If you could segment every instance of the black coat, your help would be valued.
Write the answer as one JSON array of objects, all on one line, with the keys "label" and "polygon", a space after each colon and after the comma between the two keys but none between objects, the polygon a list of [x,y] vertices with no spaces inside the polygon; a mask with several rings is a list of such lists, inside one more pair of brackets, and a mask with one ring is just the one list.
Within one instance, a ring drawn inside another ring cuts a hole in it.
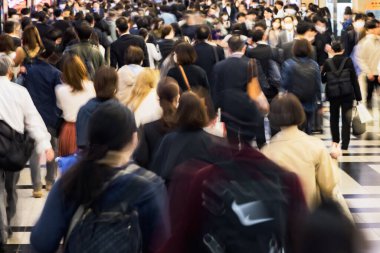
[{"label": "black coat", "polygon": [[194,48],[197,54],[197,59],[195,63],[197,65],[203,69],[207,74],[208,78],[208,80],[211,80],[212,69],[216,63],[225,59],[224,49],[219,46],[213,46],[205,42],[199,42],[194,45]]},{"label": "black coat", "polygon": [[65,20],[58,20],[54,22],[53,25],[54,28],[60,30],[63,34],[70,26],[71,28],[71,26],[70,22],[69,22]]},{"label": "black coat", "polygon": [[[202,87],[206,89],[207,90],[209,90],[209,84],[206,72],[203,69],[196,65],[192,64],[193,65],[184,65],[183,68],[191,88],[198,87]],[[179,86],[183,92],[187,91],[188,89],[181,72],[179,68],[180,67],[175,67],[171,69],[170,69],[167,75],[168,76],[173,78],[178,82]]]},{"label": "black coat", "polygon": [[158,41],[159,48],[162,56],[162,58],[161,62],[163,62],[166,58],[172,51],[174,47],[174,40],[170,39],[162,39]]},{"label": "black coat", "polygon": [[137,46],[141,48],[144,52],[144,57],[143,66],[147,67],[148,65],[149,67],[149,61],[146,44],[142,37],[134,35],[129,34],[125,34],[120,37],[115,41],[111,44],[110,50],[111,58],[111,66],[115,68],[120,68],[125,65],[125,59],[126,53],[130,45],[131,46]]}]

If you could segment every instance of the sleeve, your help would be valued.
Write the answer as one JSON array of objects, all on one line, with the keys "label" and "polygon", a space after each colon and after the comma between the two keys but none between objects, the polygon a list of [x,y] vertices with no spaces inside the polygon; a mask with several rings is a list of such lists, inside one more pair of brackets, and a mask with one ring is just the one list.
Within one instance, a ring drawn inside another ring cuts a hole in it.
[{"label": "sleeve", "polygon": [[219,60],[220,61],[221,61],[225,59],[225,55],[224,50],[222,47],[218,46],[217,45],[217,49]]},{"label": "sleeve", "polygon": [[28,92],[25,90],[23,91],[24,95],[23,109],[24,113],[24,120],[25,128],[36,142],[36,150],[38,154],[42,153],[46,150],[52,147],[50,141],[51,137],[42,118],[36,108]]},{"label": "sleeve", "polygon": [[289,73],[291,69],[291,65],[290,67],[289,61],[285,61],[283,64],[281,75],[282,76],[281,83],[281,91],[288,91],[291,87],[291,86],[290,82],[291,78],[289,74]]},{"label": "sleeve", "polygon": [[362,72],[368,75],[370,72],[371,74],[370,68],[367,63],[368,55],[367,51],[368,49],[365,44],[365,39],[361,41],[362,43],[359,42],[356,49],[356,57],[357,63],[359,66]]},{"label": "sleeve", "polygon": [[57,182],[53,187],[49,194],[44,207],[41,215],[39,219],[35,225],[32,229],[30,240],[32,247],[35,252],[43,253],[47,253],[56,252],[59,246],[62,239],[67,232],[70,222],[71,217],[74,211],[69,212],[65,213],[67,209],[64,204],[63,201],[59,186],[61,185]]},{"label": "sleeve", "polygon": [[356,73],[355,68],[351,59],[352,58],[348,58],[347,63],[348,67],[350,70],[351,78],[351,82],[353,86],[355,96],[355,100],[357,101],[361,101],[362,99],[361,91],[360,86],[358,80],[357,74]]},{"label": "sleeve", "polygon": [[134,161],[142,167],[144,168],[148,168],[150,160],[151,160],[151,155],[149,150],[147,138],[146,137],[145,129],[143,126],[141,133],[141,137],[138,145],[133,154],[133,157]]},{"label": "sleeve", "polygon": [[144,52],[144,56],[143,65],[144,67],[148,67],[150,66],[149,61],[149,57],[146,43],[143,40],[142,44],[142,48]]},{"label": "sleeve", "polygon": [[315,65],[315,79],[317,86],[317,98],[320,103],[322,100],[322,85],[321,74],[319,66],[314,60],[313,62]]},{"label": "sleeve", "polygon": [[159,61],[163,58],[162,57],[161,53],[158,47],[153,47],[152,46],[153,50],[151,50],[152,56],[155,61]]},{"label": "sleeve", "polygon": [[115,49],[115,45],[113,44],[111,44],[110,49],[110,58],[111,64],[110,62],[111,67],[117,68],[117,55]]},{"label": "sleeve", "polygon": [[327,60],[322,67],[321,75],[321,79],[322,83],[326,83],[327,81],[327,74],[326,76],[327,72],[331,71],[330,70],[328,63],[327,65]]},{"label": "sleeve", "polygon": [[323,145],[324,144],[318,144],[320,147],[320,152],[317,157],[316,166],[316,178],[317,184],[323,197],[329,198],[333,198],[334,196],[334,190],[338,183],[336,173],[334,173],[334,169],[333,162],[327,150]]},{"label": "sleeve", "polygon": [[202,83],[204,88],[208,90],[210,90],[210,87],[208,79],[206,72],[202,69],[200,69],[202,78]]}]

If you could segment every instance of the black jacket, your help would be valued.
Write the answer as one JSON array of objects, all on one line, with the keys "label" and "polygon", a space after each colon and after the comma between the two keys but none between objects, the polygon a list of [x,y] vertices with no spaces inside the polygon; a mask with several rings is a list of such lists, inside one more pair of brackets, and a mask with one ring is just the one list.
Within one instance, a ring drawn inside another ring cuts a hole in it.
[{"label": "black jacket", "polygon": [[60,30],[63,34],[70,26],[71,28],[71,26],[70,22],[69,22],[65,20],[58,20],[54,22],[53,26],[54,28]]},{"label": "black jacket", "polygon": [[125,56],[129,46],[137,46],[141,48],[144,52],[144,57],[143,66],[147,67],[148,65],[149,67],[149,61],[146,44],[142,37],[129,34],[125,34],[120,37],[114,42],[111,45],[110,51],[111,57],[111,66],[116,68],[120,68],[125,65]]},{"label": "black jacket", "polygon": [[162,58],[161,62],[163,62],[166,58],[172,51],[174,47],[174,40],[170,39],[162,39],[158,41],[159,48],[162,56]]},{"label": "black jacket", "polygon": [[359,39],[359,37],[358,33],[354,30],[349,30],[343,38],[344,50],[345,48],[344,54],[349,57],[353,51],[353,50]]},{"label": "black jacket", "polygon": [[[281,48],[283,52],[283,62],[284,62],[289,59],[293,57],[293,47],[295,42],[293,39],[293,41],[281,44]],[[317,61],[316,49],[315,46],[312,45],[312,54],[311,58],[316,61]]]},{"label": "black jacket", "polygon": [[282,50],[278,48],[274,48],[268,45],[260,44],[259,44],[254,48],[250,48],[246,50],[246,56],[250,58],[254,58],[260,60],[260,61],[264,60],[268,60],[270,59],[275,61],[280,64],[282,63]]},{"label": "black jacket", "polygon": [[[358,80],[354,66],[352,61],[349,57],[345,64],[344,69],[349,69],[349,70],[351,74],[351,83],[353,87],[354,92],[350,95],[342,98],[346,101],[352,101],[354,100],[361,101],[362,99],[360,88],[358,81]],[[323,64],[322,74],[321,72],[322,78],[322,82],[326,82],[327,81],[327,77],[326,73],[330,72],[332,71],[328,63]],[[346,57],[347,56],[341,55],[337,55],[332,58],[335,67],[336,67],[337,70],[341,64]]]},{"label": "black jacket", "polygon": [[36,25],[35,25],[40,35],[41,39],[47,38],[46,37],[46,35],[52,30],[52,26],[48,25],[49,24],[37,22]]},{"label": "black jacket", "polygon": [[199,42],[194,45],[194,48],[197,54],[197,59],[195,63],[197,65],[203,69],[207,74],[208,78],[208,80],[211,80],[211,76],[213,67],[216,63],[225,59],[224,49],[219,46],[213,46],[209,44],[206,42]]},{"label": "black jacket", "polygon": [[[196,65],[192,64],[193,65],[184,65],[183,68],[191,88],[196,87],[202,87],[206,89],[207,90],[209,90],[209,84],[206,72],[203,69]],[[174,68],[170,69],[167,75],[168,76],[173,78],[178,82],[179,86],[183,92],[187,91],[188,89],[185,82],[181,72],[178,66],[174,67]]]},{"label": "black jacket", "polygon": [[327,44],[331,44],[332,40],[331,38],[331,34],[328,32],[326,32],[322,34],[319,33],[316,35],[314,44],[316,48],[317,58],[317,64],[318,62],[319,66],[322,66],[328,58],[328,54],[325,51],[325,47]]}]

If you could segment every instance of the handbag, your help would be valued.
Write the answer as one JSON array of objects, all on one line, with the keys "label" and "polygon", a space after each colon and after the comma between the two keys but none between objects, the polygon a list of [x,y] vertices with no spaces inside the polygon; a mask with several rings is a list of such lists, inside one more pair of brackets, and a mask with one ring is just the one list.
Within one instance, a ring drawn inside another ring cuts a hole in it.
[{"label": "handbag", "polygon": [[4,121],[0,120],[0,169],[7,171],[16,172],[22,170],[25,166],[31,155],[34,150],[35,142],[30,136],[27,131],[23,134],[18,133],[13,129]]},{"label": "handbag", "polygon": [[356,106],[355,111],[355,113],[352,121],[352,125],[353,135],[356,136],[362,135],[362,134],[366,132],[366,123],[362,123],[360,119],[358,111]]},{"label": "handbag", "polygon": [[189,83],[188,79],[184,70],[182,66],[180,65],[179,64],[179,68],[181,72],[181,74],[185,83],[187,87],[188,91],[191,91],[191,87]]}]

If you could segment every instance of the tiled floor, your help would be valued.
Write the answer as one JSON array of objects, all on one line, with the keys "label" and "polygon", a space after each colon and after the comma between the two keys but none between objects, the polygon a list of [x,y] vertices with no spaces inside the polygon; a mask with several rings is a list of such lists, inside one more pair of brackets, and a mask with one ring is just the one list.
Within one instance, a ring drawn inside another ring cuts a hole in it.
[{"label": "tiled floor", "polygon": [[[353,137],[349,151],[342,156],[339,160],[339,165],[342,169],[341,174],[341,185],[343,193],[358,226],[364,234],[369,242],[368,253],[380,253],[380,132],[379,109],[375,108],[373,112],[375,120],[371,125],[367,127],[367,134],[363,135],[360,139]],[[17,216],[13,224],[14,232],[13,236],[8,242],[6,252],[31,252],[28,245],[31,228],[38,218],[45,201],[47,192],[42,199],[34,199],[31,195],[31,191],[30,170],[26,169],[21,172],[18,191],[19,197]],[[324,135],[317,135],[329,146],[331,142],[328,119],[328,112],[326,112],[324,122]],[[43,170],[42,175],[45,175]]]}]

